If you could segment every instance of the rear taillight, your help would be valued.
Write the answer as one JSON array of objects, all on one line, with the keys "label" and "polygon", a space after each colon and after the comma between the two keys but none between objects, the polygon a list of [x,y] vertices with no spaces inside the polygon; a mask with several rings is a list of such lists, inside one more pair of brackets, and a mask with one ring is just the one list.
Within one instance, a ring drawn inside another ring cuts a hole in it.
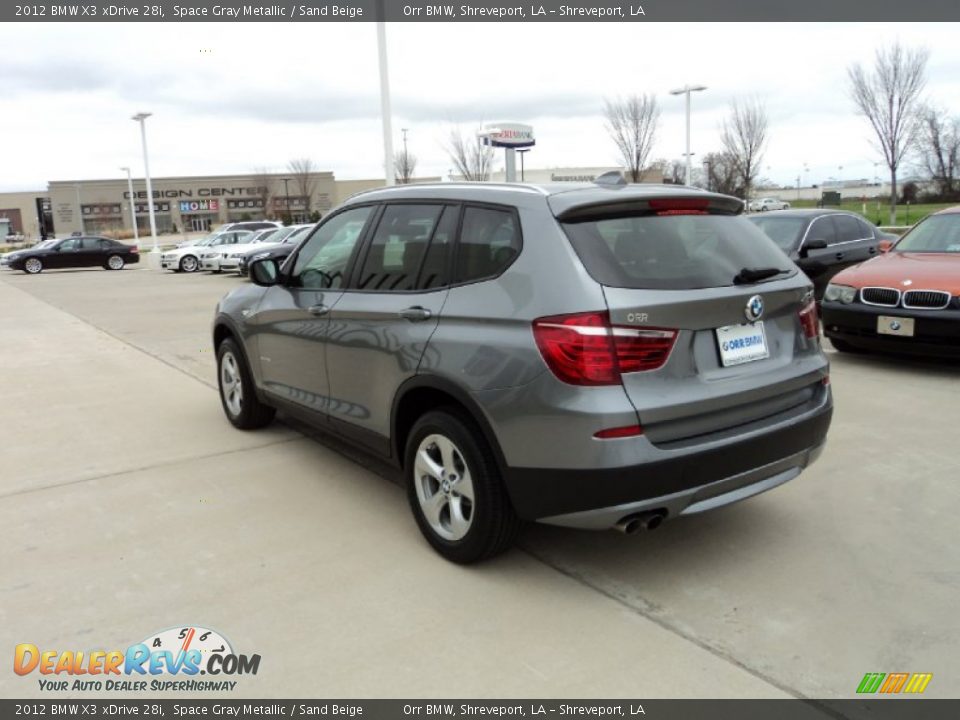
[{"label": "rear taillight", "polygon": [[686,215],[708,215],[709,200],[705,198],[664,198],[658,199],[657,198],[649,200],[649,207],[661,216]]},{"label": "rear taillight", "polygon": [[811,339],[818,338],[819,334],[819,323],[817,309],[815,302],[811,300],[805,307],[800,310],[798,314],[805,337]]},{"label": "rear taillight", "polygon": [[135,246],[131,246],[130,248],[130,252],[134,254],[138,254],[139,253],[139,249]]},{"label": "rear taillight", "polygon": [[606,429],[594,433],[594,438],[601,439],[618,439],[643,435],[643,428],[638,424]]},{"label": "rear taillight", "polygon": [[596,386],[618,384],[622,374],[657,369],[666,362],[677,336],[677,331],[673,330],[612,326],[606,311],[539,318],[533,322],[533,331],[538,348],[551,371],[561,380],[570,384]]}]

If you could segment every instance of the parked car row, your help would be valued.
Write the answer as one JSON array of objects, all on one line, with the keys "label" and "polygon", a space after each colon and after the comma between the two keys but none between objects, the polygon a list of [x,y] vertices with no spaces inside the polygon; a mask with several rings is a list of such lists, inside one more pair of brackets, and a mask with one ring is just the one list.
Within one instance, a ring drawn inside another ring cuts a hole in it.
[{"label": "parked car row", "polygon": [[161,257],[161,267],[167,270],[190,273],[202,270],[216,273],[229,272],[246,273],[248,257],[260,256],[266,253],[278,258],[285,258],[313,224],[284,227],[272,226],[258,230],[240,229],[232,226],[196,240],[182,244],[163,253]]}]

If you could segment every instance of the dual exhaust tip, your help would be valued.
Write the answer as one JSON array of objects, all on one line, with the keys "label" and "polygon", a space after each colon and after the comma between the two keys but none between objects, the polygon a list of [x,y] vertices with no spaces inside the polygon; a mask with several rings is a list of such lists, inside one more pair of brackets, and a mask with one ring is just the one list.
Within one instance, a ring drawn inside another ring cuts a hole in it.
[{"label": "dual exhaust tip", "polygon": [[626,535],[631,535],[641,531],[651,531],[657,529],[663,522],[666,516],[666,512],[662,510],[657,510],[629,515],[621,519],[614,525],[614,529]]}]

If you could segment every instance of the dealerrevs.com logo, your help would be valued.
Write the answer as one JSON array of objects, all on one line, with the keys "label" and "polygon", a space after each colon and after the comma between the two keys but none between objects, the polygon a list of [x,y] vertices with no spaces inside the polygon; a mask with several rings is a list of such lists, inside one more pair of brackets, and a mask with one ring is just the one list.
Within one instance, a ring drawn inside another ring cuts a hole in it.
[{"label": "dealerrevs.com logo", "polygon": [[239,681],[226,678],[242,675],[257,675],[261,658],[259,654],[246,655],[236,653],[229,641],[216,631],[197,626],[171,628],[151,635],[141,642],[131,645],[124,650],[44,650],[30,643],[19,644],[15,647],[13,670],[19,676],[39,675],[38,682],[41,690],[52,691],[232,691]]}]

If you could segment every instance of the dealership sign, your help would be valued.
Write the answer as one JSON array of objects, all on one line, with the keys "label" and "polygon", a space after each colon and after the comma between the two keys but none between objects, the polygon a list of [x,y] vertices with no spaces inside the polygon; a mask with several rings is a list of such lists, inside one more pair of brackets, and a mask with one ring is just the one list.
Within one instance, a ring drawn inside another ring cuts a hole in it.
[{"label": "dealership sign", "polygon": [[206,200],[182,201],[179,203],[180,213],[209,212],[219,212],[219,201],[216,199]]},{"label": "dealership sign", "polygon": [[513,148],[521,148],[535,146],[535,140],[533,126],[517,123],[496,123],[485,126],[481,134],[485,143],[494,147]]}]

